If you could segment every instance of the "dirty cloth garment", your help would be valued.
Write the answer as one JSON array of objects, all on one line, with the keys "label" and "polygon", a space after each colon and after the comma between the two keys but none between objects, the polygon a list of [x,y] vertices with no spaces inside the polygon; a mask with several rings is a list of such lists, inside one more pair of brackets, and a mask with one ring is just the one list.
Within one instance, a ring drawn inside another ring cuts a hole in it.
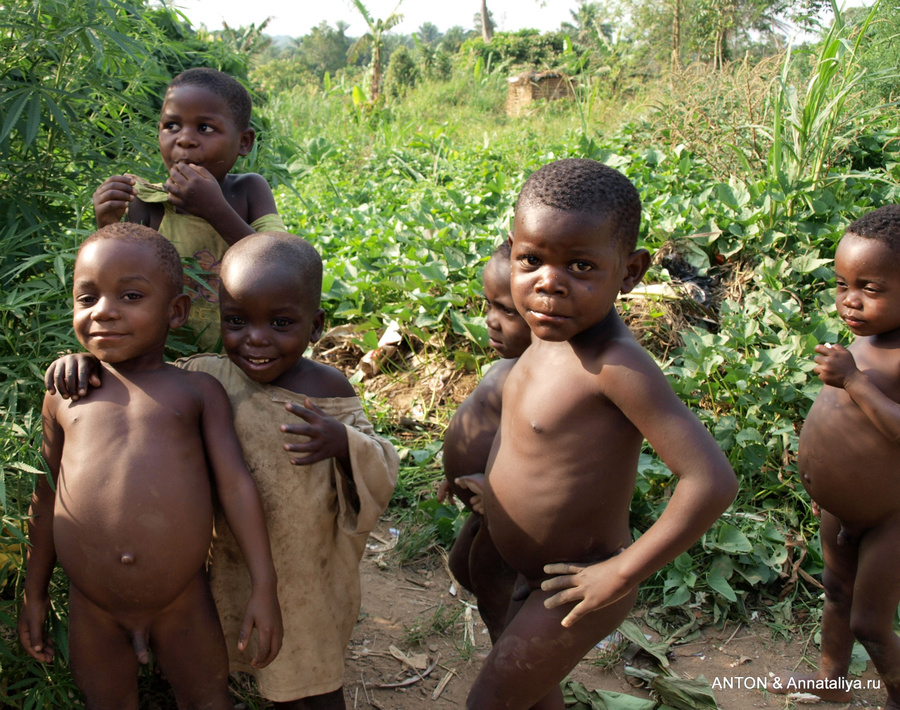
[{"label": "dirty cloth garment", "polygon": [[[146,203],[161,203],[165,209],[158,231],[173,243],[181,257],[188,260],[187,267],[199,273],[202,283],[185,274],[185,282],[192,300],[187,326],[197,337],[200,349],[206,351],[218,350],[220,334],[218,304],[219,273],[222,258],[229,245],[206,220],[190,214],[180,213],[168,201],[168,194],[163,186],[138,178],[135,187],[138,199]],[[284,222],[276,212],[261,217],[250,225],[255,232],[276,231],[286,232]]]},{"label": "dirty cloth garment", "polygon": [[284,389],[253,382],[224,355],[199,355],[177,361],[181,368],[212,373],[224,386],[232,405],[238,438],[262,498],[278,581],[278,593],[284,621],[284,644],[278,657],[264,669],[252,669],[248,662],[255,652],[255,638],[244,655],[237,651],[238,634],[251,589],[249,575],[238,547],[220,511],[217,515],[210,573],[213,594],[225,632],[232,669],[254,674],[264,697],[278,703],[333,691],[342,685],[344,653],[357,619],[361,600],[359,566],[367,538],[387,506],[397,480],[398,455],[390,443],[375,435],[356,397],[309,398],[317,406],[346,425],[353,476],[352,486],[334,458],[307,466],[293,466],[283,445],[290,437],[279,430],[280,425],[301,420],[283,408],[289,400],[304,405],[305,397]]}]

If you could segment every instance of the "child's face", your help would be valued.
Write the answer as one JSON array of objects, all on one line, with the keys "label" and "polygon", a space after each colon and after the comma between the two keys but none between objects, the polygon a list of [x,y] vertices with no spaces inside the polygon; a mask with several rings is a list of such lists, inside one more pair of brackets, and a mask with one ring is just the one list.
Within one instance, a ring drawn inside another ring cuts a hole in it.
[{"label": "child's face", "polygon": [[233,167],[238,157],[247,155],[252,147],[255,134],[252,129],[241,131],[236,126],[231,112],[223,99],[205,88],[191,85],[181,85],[167,90],[157,131],[161,156],[168,171],[177,163],[191,163],[204,167],[221,183]]},{"label": "child's face", "polygon": [[838,314],[856,336],[882,335],[900,329],[900,271],[897,264],[897,258],[887,246],[875,240],[863,238],[847,232],[839,243],[835,256],[836,302]]},{"label": "child's face", "polygon": [[278,384],[279,378],[290,373],[301,360],[309,343],[319,341],[324,323],[324,311],[310,304],[313,299],[305,292],[296,275],[278,267],[243,268],[241,261],[231,264],[221,275],[220,298],[220,311],[223,345],[229,357],[251,380],[264,384]]},{"label": "child's face", "polygon": [[583,212],[571,212],[545,206],[520,208],[515,217],[512,241],[511,286],[515,305],[537,338],[550,341],[566,341],[602,322],[612,311],[618,294],[630,291],[641,279],[648,263],[647,252],[643,250],[627,253],[616,236],[612,220]]},{"label": "child's face", "polygon": [[161,359],[169,329],[183,324],[189,309],[189,298],[184,295],[175,295],[152,249],[144,244],[109,239],[92,242],[82,249],[75,264],[73,294],[74,299],[73,326],[79,342],[101,361],[111,364],[119,364],[147,357]]},{"label": "child's face", "polygon": [[491,346],[504,358],[518,358],[531,343],[531,332],[523,317],[515,310],[510,285],[510,264],[505,258],[494,256],[486,264],[483,275],[483,289],[488,306],[486,321]]}]

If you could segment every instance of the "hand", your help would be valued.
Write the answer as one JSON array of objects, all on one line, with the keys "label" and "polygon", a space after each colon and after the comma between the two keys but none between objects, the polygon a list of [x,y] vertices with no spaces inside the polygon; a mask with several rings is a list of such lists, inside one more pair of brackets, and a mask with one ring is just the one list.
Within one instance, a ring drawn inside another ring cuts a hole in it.
[{"label": "hand", "polygon": [[443,477],[439,484],[436,493],[436,499],[442,503],[446,500],[447,502],[452,504],[454,501],[454,494],[447,479]]},{"label": "hand", "polygon": [[136,182],[135,176],[128,174],[111,176],[100,185],[93,195],[93,201],[95,213],[95,218],[98,229],[121,221],[127,209],[129,203],[135,199],[136,193],[134,186]]},{"label": "hand", "polygon": [[284,433],[309,437],[307,442],[284,443],[284,449],[289,452],[307,454],[302,457],[291,457],[291,463],[295,465],[307,465],[331,458],[346,460],[349,456],[349,446],[345,427],[336,419],[327,415],[306,397],[304,407],[292,402],[285,405],[286,410],[303,419],[306,423],[281,425],[280,429]]},{"label": "hand", "polygon": [[257,630],[257,653],[251,661],[251,666],[255,668],[263,668],[273,661],[281,649],[283,638],[283,626],[280,607],[275,593],[260,593],[254,592],[249,600],[239,634],[238,650],[242,652],[246,649],[254,626]]},{"label": "hand", "polygon": [[474,512],[484,516],[483,495],[485,475],[482,473],[460,476],[455,479],[456,485],[465,490],[471,491],[472,495],[469,499],[469,505]]},{"label": "hand", "polygon": [[544,566],[544,573],[551,575],[559,575],[546,580],[540,585],[543,591],[559,591],[544,601],[544,606],[549,609],[570,603],[576,603],[575,607],[562,619],[561,626],[570,627],[582,618],[592,612],[612,604],[627,595],[636,586],[628,581],[619,571],[621,557],[617,555],[605,561],[591,565],[564,563],[549,564]]},{"label": "hand", "polygon": [[224,210],[230,208],[222,192],[221,185],[206,168],[197,165],[175,163],[170,170],[170,175],[165,184],[169,203],[185,212],[212,222]]},{"label": "hand", "polygon": [[46,390],[53,395],[57,393],[64,399],[71,398],[74,402],[86,395],[89,387],[101,387],[101,381],[100,375],[101,367],[98,358],[88,353],[77,353],[63,356],[52,362],[45,373],[44,382]]},{"label": "hand", "polygon": [[826,385],[839,388],[844,388],[850,379],[859,372],[852,354],[840,344],[819,344],[814,348],[817,354],[814,358],[816,365],[813,371]]},{"label": "hand", "polygon": [[34,602],[26,592],[18,620],[17,627],[19,639],[28,654],[37,660],[46,663],[52,661],[54,654],[54,650],[52,641],[45,632],[45,623],[50,604],[49,596],[45,595]]}]

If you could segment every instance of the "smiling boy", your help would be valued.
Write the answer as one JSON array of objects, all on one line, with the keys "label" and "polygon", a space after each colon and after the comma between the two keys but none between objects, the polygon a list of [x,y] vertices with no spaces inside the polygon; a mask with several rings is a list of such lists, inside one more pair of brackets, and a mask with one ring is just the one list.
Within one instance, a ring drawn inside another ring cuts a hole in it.
[{"label": "smiling boy", "polygon": [[894,631],[894,621],[900,597],[900,478],[896,475],[900,456],[900,205],[889,205],[870,212],[848,226],[835,253],[836,304],[838,314],[856,338],[848,348],[833,344],[816,345],[815,372],[824,384],[807,417],[800,435],[798,465],[802,484],[819,508],[821,518],[820,535],[825,566],[823,577],[825,596],[821,634],[821,658],[817,673],[780,676],[775,692],[807,692],[831,702],[849,702],[851,693],[845,683],[855,638],[861,641],[887,688],[887,709],[900,710],[900,641]]},{"label": "smiling boy", "polygon": [[[637,191],[622,174],[593,160],[567,159],[546,165],[528,178],[517,200],[511,244],[511,281],[513,301],[533,332],[532,342],[511,371],[505,384],[500,428],[488,464],[483,497],[487,524],[498,552],[516,572],[523,599],[513,602],[509,621],[487,659],[468,696],[467,709],[563,710],[564,704],[559,684],[590,648],[615,629],[633,606],[639,583],[693,545],[733,500],[737,482],[728,462],[706,429],[675,395],[659,368],[616,314],[615,299],[639,283],[650,262],[647,250],[636,249],[641,207]],[[632,544],[629,512],[643,440],[647,439],[678,480],[664,513]]]},{"label": "smiling boy", "polygon": [[207,68],[194,68],[179,74],[167,88],[158,125],[158,148],[169,177],[163,185],[153,185],[130,174],[111,176],[96,191],[93,198],[97,228],[120,221],[124,215],[128,221],[152,227],[171,240],[181,256],[190,259],[193,267],[206,274],[203,284],[190,281],[194,301],[188,325],[198,335],[201,348],[212,349],[218,341],[217,287],[219,266],[225,250],[240,239],[255,232],[284,229],[269,185],[263,177],[255,173],[231,174],[238,157],[249,155],[255,140],[255,132],[250,126],[252,104],[250,95],[238,81],[222,72]]},{"label": "smiling boy", "polygon": [[40,477],[32,500],[24,600],[18,623],[19,638],[29,655],[47,663],[54,653],[43,627],[49,606],[48,587],[57,556],[70,581],[68,659],[75,682],[87,698],[87,707],[102,710],[137,710],[138,663],[146,663],[152,649],[181,706],[230,709],[227,654],[205,570],[213,526],[213,487],[235,532],[241,552],[252,567],[252,593],[247,596],[236,646],[245,649],[254,625],[259,633],[252,662],[255,667],[269,663],[280,648],[281,630],[275,575],[260,499],[234,434],[227,397],[219,383],[207,375],[185,372],[164,363],[163,355],[168,329],[182,325],[188,313],[180,260],[173,246],[158,233],[141,225],[115,224],[95,232],[80,248],[74,270],[74,330],[80,342],[101,363],[104,385],[73,402],[49,392],[44,401],[42,454],[53,478]]}]

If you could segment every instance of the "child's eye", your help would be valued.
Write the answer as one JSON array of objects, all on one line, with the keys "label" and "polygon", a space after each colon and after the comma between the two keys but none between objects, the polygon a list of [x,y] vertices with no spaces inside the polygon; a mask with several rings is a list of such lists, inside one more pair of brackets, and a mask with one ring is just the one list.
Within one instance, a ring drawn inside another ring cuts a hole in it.
[{"label": "child's eye", "polygon": [[591,270],[594,267],[589,262],[583,261],[577,261],[572,264],[570,268],[574,271],[578,273],[583,273]]},{"label": "child's eye", "polygon": [[536,256],[530,255],[523,255],[518,258],[518,261],[525,265],[525,266],[532,267],[538,266],[540,264],[540,260]]},{"label": "child's eye", "polygon": [[227,316],[222,319],[224,323],[230,327],[236,328],[244,325],[244,320],[237,316]]},{"label": "child's eye", "polygon": [[162,130],[169,131],[176,131],[180,127],[177,123],[169,121],[170,122],[163,122],[161,125]]},{"label": "child's eye", "polygon": [[285,328],[289,327],[292,323],[289,319],[283,318],[277,318],[272,321],[273,327],[278,328]]},{"label": "child's eye", "polygon": [[216,129],[214,127],[208,124],[201,124],[199,127],[200,133],[207,134],[213,133]]},{"label": "child's eye", "polygon": [[76,297],[75,302],[82,306],[89,306],[93,304],[97,301],[97,296],[86,294]]},{"label": "child's eye", "polygon": [[134,301],[139,300],[144,297],[141,293],[136,293],[130,292],[132,293],[127,293],[122,296],[123,300],[130,301]]}]

